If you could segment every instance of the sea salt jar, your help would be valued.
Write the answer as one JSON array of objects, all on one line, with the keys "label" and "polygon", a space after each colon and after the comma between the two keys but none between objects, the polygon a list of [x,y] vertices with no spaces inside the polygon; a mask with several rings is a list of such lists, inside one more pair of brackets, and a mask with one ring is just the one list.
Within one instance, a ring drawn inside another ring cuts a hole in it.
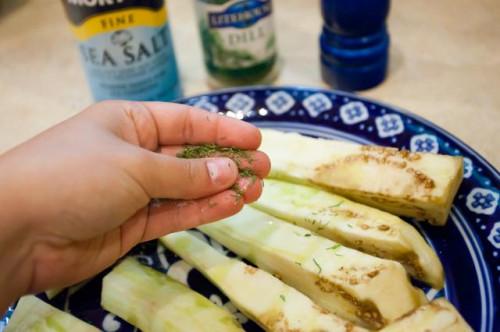
[{"label": "sea salt jar", "polygon": [[388,63],[389,37],[386,26],[386,21],[390,6],[390,0],[321,0],[321,7],[324,22],[320,39],[321,61],[321,72],[323,80],[332,87],[344,90],[364,90],[375,86],[382,82],[386,76]]}]

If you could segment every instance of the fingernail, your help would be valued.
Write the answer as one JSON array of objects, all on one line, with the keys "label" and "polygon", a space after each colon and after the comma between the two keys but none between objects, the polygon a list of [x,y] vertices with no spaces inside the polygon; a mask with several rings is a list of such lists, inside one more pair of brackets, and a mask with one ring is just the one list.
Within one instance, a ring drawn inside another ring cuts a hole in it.
[{"label": "fingernail", "polygon": [[252,179],[248,178],[244,177],[246,178],[240,178],[237,182],[239,187],[242,192],[245,192],[252,183]]},{"label": "fingernail", "polygon": [[209,159],[206,164],[209,176],[214,183],[218,183],[221,178],[224,171],[230,168],[231,165],[224,159]]}]

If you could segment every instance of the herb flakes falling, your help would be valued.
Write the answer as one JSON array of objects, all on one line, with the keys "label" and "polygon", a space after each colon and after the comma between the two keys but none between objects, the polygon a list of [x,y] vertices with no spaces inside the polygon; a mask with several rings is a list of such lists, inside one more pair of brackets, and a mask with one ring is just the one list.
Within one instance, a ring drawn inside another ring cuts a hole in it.
[{"label": "herb flakes falling", "polygon": [[236,200],[240,200],[243,196],[245,192],[243,190],[238,183],[236,183],[230,188],[234,193],[234,197],[235,195]]}]

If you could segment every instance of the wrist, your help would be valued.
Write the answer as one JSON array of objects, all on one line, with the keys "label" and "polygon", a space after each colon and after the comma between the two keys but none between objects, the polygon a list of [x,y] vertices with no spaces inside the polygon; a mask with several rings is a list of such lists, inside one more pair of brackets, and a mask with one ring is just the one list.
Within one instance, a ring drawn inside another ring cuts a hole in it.
[{"label": "wrist", "polygon": [[0,182],[2,185],[0,192],[0,269],[3,271],[0,274],[0,288],[2,291],[0,295],[0,312],[4,312],[10,304],[29,291],[31,274],[31,251],[28,236],[28,229],[26,221],[22,217],[22,209],[29,209],[25,204],[16,197],[23,189],[16,185],[16,173],[6,169],[3,156],[0,160]]}]

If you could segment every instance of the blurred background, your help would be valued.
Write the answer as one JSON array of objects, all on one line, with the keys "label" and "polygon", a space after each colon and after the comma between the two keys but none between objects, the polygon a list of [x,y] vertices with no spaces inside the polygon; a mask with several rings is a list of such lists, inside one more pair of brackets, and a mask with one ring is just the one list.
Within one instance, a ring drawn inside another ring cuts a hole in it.
[{"label": "blurred background", "polygon": [[[426,118],[454,134],[478,151],[499,169],[500,163],[498,135],[500,130],[500,0],[446,0],[436,1],[398,0],[392,2],[388,22],[391,39],[389,73],[385,81],[375,88],[360,92],[360,94],[408,110]],[[0,0],[0,153],[86,107],[92,100],[74,39],[60,0]],[[318,40],[322,23],[319,1],[301,0],[274,0],[274,16],[279,54],[283,62],[280,75],[274,84],[279,85],[297,84],[318,87],[327,87],[322,81],[320,73]],[[184,96],[208,91],[196,18],[193,2],[188,0],[167,0],[168,12]]]}]

